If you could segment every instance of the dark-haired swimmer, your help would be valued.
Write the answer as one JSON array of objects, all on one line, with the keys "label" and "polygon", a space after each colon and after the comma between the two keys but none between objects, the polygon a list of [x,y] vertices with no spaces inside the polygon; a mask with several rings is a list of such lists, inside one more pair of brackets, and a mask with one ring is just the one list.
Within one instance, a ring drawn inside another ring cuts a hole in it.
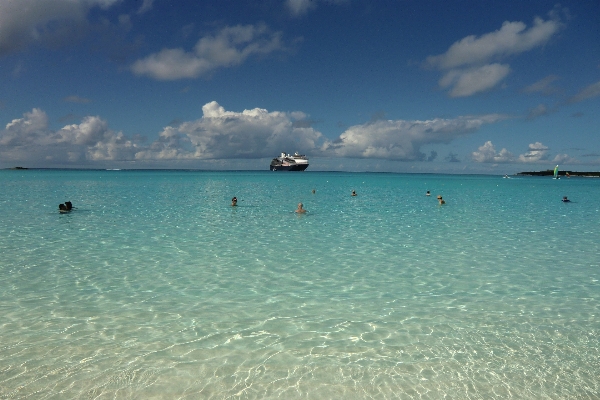
[{"label": "dark-haired swimmer", "polygon": [[71,211],[73,208],[72,203],[69,201],[68,201],[64,203],[66,207],[67,211]]},{"label": "dark-haired swimmer", "polygon": [[437,198],[439,202],[440,206],[441,205],[445,204],[445,199],[444,201],[441,195],[438,195]]},{"label": "dark-haired swimmer", "polygon": [[570,202],[570,200],[566,197],[568,196],[563,196],[562,201],[563,202]]},{"label": "dark-haired swimmer", "polygon": [[66,213],[70,212],[70,208],[69,210],[66,205],[61,203],[60,205],[59,203],[59,212],[62,213]]},{"label": "dark-haired swimmer", "polygon": [[426,196],[430,196],[430,191],[428,190],[427,189]]},{"label": "dark-haired swimmer", "polygon": [[351,196],[357,196],[357,195],[355,191],[356,190],[352,190]]},{"label": "dark-haired swimmer", "polygon": [[298,203],[298,207],[295,211],[295,213],[306,213],[307,210],[303,208],[303,203]]},{"label": "dark-haired swimmer", "polygon": [[231,201],[232,201],[231,207],[232,206],[237,206],[237,197],[233,197]]}]

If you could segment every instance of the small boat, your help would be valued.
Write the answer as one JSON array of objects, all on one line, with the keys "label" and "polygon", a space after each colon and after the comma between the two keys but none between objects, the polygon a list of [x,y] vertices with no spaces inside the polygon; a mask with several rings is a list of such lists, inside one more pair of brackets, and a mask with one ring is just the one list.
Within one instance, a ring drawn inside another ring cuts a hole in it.
[{"label": "small boat", "polygon": [[270,166],[270,171],[303,171],[309,166],[308,159],[305,155],[301,155],[296,152],[294,155],[292,155],[282,152],[279,157],[272,159]]},{"label": "small boat", "polygon": [[561,179],[558,176],[559,166],[557,165],[554,169],[553,175],[553,179]]}]

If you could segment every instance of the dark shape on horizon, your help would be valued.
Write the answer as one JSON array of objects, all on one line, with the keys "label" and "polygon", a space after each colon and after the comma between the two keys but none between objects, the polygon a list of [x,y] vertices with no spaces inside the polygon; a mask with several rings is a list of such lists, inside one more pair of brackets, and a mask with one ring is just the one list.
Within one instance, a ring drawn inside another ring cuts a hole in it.
[{"label": "dark shape on horizon", "polygon": [[[559,171],[558,174],[559,176],[578,177],[600,177],[600,172],[589,172],[567,171]],[[553,176],[555,170],[547,170],[543,171],[521,172],[515,174],[521,176]]]}]

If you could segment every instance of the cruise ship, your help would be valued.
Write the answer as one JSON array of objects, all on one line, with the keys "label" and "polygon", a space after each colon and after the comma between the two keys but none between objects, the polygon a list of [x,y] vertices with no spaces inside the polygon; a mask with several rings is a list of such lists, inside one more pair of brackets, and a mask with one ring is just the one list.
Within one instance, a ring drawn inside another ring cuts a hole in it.
[{"label": "cruise ship", "polygon": [[270,168],[271,171],[303,171],[309,166],[308,159],[305,155],[301,155],[296,152],[294,155],[287,154],[283,152],[280,156],[275,158],[271,161]]}]

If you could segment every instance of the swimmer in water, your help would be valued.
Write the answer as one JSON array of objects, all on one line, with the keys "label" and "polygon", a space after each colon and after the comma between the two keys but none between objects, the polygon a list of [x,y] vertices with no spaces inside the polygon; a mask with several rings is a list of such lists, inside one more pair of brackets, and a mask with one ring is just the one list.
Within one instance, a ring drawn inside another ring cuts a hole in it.
[{"label": "swimmer in water", "polygon": [[233,197],[231,201],[232,201],[231,207],[232,206],[237,206],[237,197]]},{"label": "swimmer in water", "polygon": [[70,212],[75,208],[71,205],[73,204],[69,201],[67,201],[63,204],[59,204],[59,212],[62,213],[68,213]]},{"label": "swimmer in water", "polygon": [[428,190],[427,189],[426,196],[430,196],[430,191]]},{"label": "swimmer in water", "polygon": [[570,202],[570,200],[566,197],[568,196],[563,196],[562,201],[563,202]]},{"label": "swimmer in water", "polygon": [[438,195],[437,198],[440,205],[444,205],[445,204],[445,200],[443,200],[442,196]]},{"label": "swimmer in water", "polygon": [[352,190],[351,195],[352,196],[357,196],[356,192],[354,191],[356,190]]},{"label": "swimmer in water", "polygon": [[307,209],[306,211],[303,207],[303,203],[298,203],[298,207],[295,211],[295,213],[306,213]]}]

